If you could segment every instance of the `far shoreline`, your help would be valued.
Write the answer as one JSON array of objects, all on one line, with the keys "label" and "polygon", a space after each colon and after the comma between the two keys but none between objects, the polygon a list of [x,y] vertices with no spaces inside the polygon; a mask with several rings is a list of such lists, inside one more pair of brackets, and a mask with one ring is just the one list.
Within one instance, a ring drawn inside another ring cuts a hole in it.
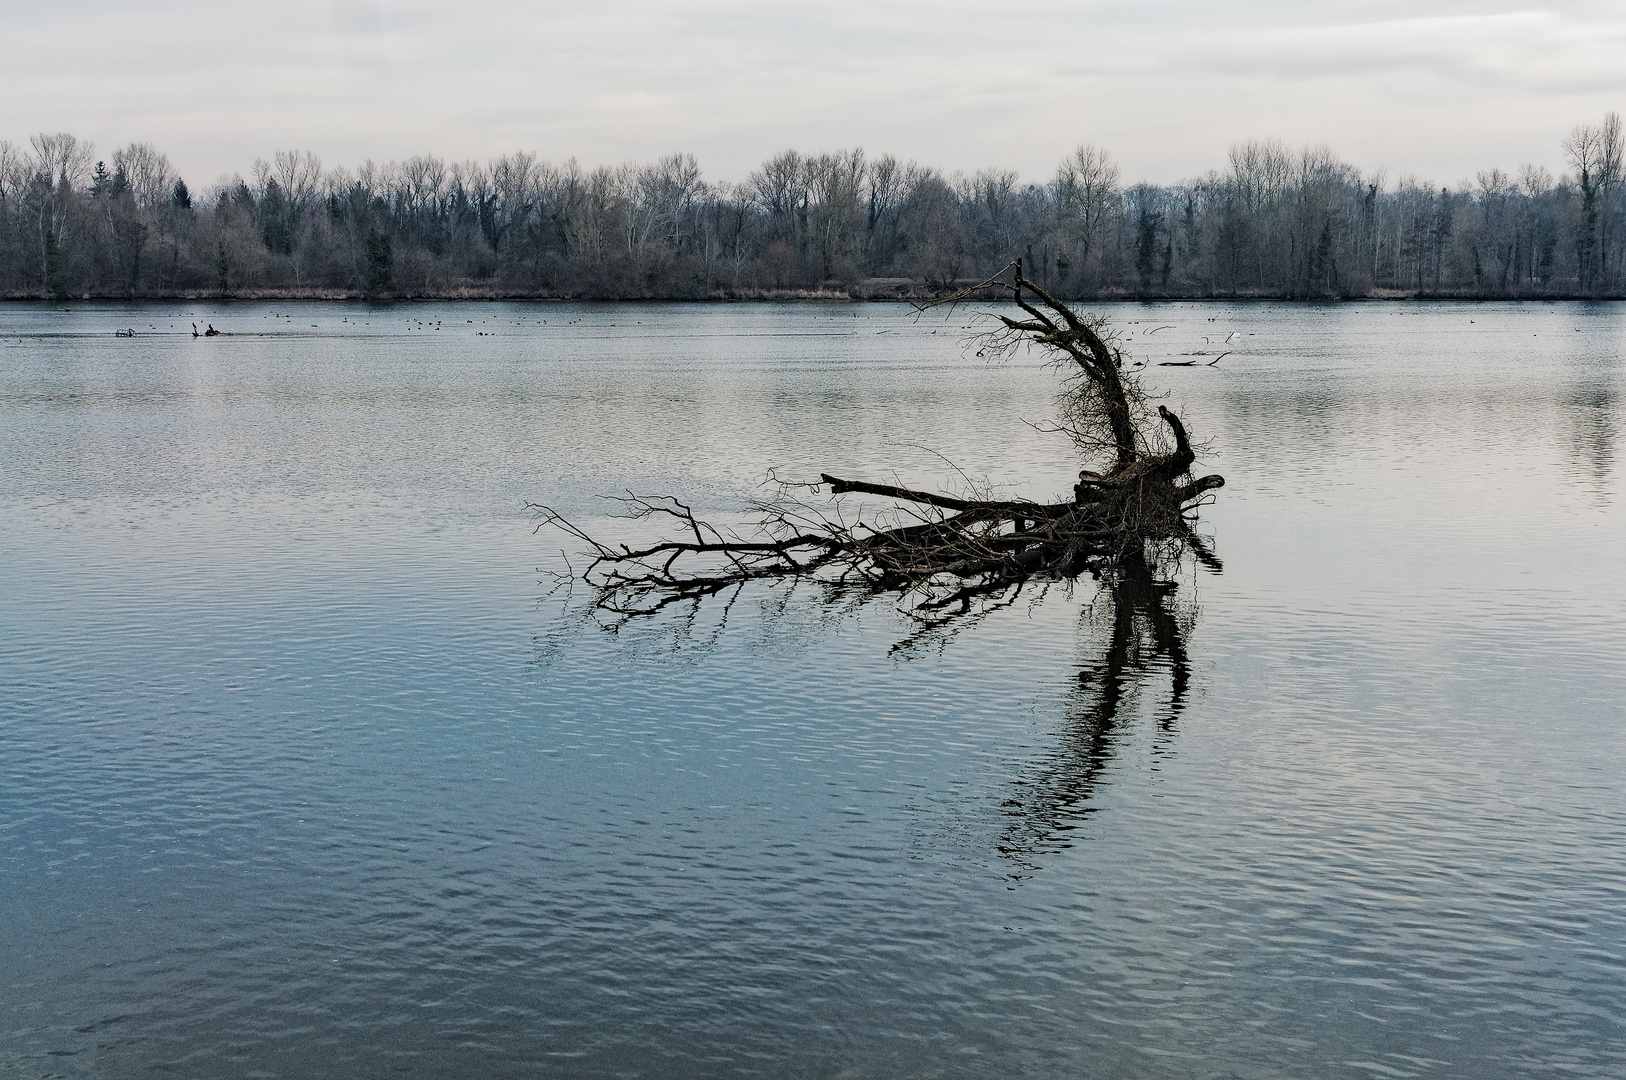
[{"label": "far shoreline", "polygon": [[[463,288],[426,292],[373,294],[362,291],[327,289],[244,289],[224,293],[214,290],[129,295],[88,293],[74,296],[51,296],[38,293],[16,293],[0,296],[0,303],[11,305],[162,302],[169,301],[221,303],[244,302],[314,302],[344,304],[406,304],[455,301],[481,303],[492,302],[624,304],[634,303],[707,304],[814,303],[818,304],[875,303],[918,304],[944,300],[952,293],[928,290],[922,282],[919,288],[879,290],[850,288],[729,291],[703,296],[569,295]],[[1305,304],[1427,302],[1486,303],[1618,302],[1626,299],[1626,292],[1603,294],[1560,292],[1537,294],[1477,294],[1449,291],[1385,289],[1350,295],[1295,295],[1283,293],[1146,293],[1110,292],[1067,298],[1084,304],[1195,302],[1225,303],[1284,302]]]}]

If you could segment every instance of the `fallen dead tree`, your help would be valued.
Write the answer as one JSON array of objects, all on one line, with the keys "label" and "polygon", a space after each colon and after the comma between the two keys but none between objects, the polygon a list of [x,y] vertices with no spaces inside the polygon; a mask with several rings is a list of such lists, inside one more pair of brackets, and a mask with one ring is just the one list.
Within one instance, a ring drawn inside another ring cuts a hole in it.
[{"label": "fallen dead tree", "polygon": [[[990,328],[978,343],[980,355],[998,357],[1028,346],[1042,350],[1066,372],[1062,408],[1053,429],[1070,438],[1088,464],[1070,495],[1050,503],[952,495],[823,474],[816,483],[779,483],[777,498],[756,505],[754,528],[742,531],[701,520],[688,505],[671,495],[620,497],[626,517],[636,520],[670,519],[673,536],[637,547],[597,539],[545,505],[535,505],[543,527],[557,528],[582,543],[585,562],[563,574],[594,589],[594,608],[623,618],[644,615],[763,581],[815,581],[829,587],[898,596],[903,610],[930,623],[1013,601],[1031,583],[1071,582],[1084,574],[1111,579],[1122,569],[1190,550],[1202,561],[1218,566],[1191,528],[1204,494],[1224,485],[1221,476],[1191,477],[1196,455],[1181,418],[1159,404],[1154,411],[1103,322],[1082,316],[1024,277],[1020,260],[994,278],[937,304],[1008,299],[1016,312],[989,314]],[[846,495],[882,499],[881,509],[852,512]]]}]

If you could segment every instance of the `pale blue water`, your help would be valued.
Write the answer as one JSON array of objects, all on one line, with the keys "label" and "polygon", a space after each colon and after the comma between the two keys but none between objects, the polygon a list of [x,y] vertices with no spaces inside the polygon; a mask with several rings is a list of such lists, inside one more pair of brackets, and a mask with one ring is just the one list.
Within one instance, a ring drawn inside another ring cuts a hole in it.
[{"label": "pale blue water", "polygon": [[[935,486],[959,482],[938,454],[1018,495],[1064,492],[1076,467],[1063,445],[1022,423],[1048,417],[1055,376],[1028,360],[990,366],[962,347],[958,320],[916,322],[893,306],[259,305],[0,307],[0,1073],[10,1076],[1617,1077],[1626,1074],[1626,543],[1618,451],[1626,390],[1626,305],[1122,305],[1109,310],[1230,482],[1204,516],[1225,573],[1186,572],[1171,604],[1180,648],[1159,650],[1146,615],[1115,643],[1113,600],[1084,594],[1014,607],[948,640],[893,650],[911,628],[884,603],[849,612],[812,594],[747,593],[727,613],[607,635],[546,592],[561,538],[534,534],[528,499],[608,529],[600,493],[681,491],[710,513],[736,512],[770,466]],[[1182,353],[1226,350],[1217,367],[1158,368]],[[193,320],[234,336],[193,340]]]}]

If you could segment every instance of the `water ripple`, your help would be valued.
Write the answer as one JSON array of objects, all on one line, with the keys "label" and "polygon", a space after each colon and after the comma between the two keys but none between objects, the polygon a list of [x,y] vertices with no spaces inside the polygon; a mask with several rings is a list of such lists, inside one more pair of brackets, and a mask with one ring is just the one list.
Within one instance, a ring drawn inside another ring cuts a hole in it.
[{"label": "water ripple", "polygon": [[[911,484],[953,484],[935,450],[1018,496],[1063,491],[1075,467],[1064,449],[1020,422],[1049,415],[1054,376],[1033,364],[987,365],[891,306],[434,305],[391,307],[197,304],[0,310],[0,559],[0,1070],[21,1076],[750,1076],[1615,1077],[1626,1068],[1626,620],[1617,457],[1626,315],[1618,305],[1118,305],[1129,350],[1183,409],[1230,483],[1204,519],[1227,565],[1155,598],[1105,594],[1010,611],[942,647],[888,652],[905,630],[890,611],[763,595],[716,622],[607,635],[570,620],[537,582],[556,545],[532,535],[526,499],[592,517],[601,492],[683,490],[709,513],[737,512],[769,466],[866,474],[886,460]],[[183,332],[113,339],[135,310],[156,327],[204,317],[241,335],[202,344]],[[1233,351],[1215,368],[1156,368],[1157,362],[1234,331]]]}]

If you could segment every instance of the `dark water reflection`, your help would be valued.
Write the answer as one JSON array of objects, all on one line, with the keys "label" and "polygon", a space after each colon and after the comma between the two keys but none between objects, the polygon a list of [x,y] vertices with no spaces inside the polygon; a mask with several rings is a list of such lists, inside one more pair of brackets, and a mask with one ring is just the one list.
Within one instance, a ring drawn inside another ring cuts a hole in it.
[{"label": "dark water reflection", "polygon": [[1026,766],[1001,809],[1009,819],[999,838],[999,853],[1019,866],[1018,878],[1041,868],[1045,857],[1072,846],[1073,836],[1093,809],[1091,799],[1106,780],[1119,743],[1139,712],[1130,708],[1140,694],[1153,694],[1156,734],[1151,741],[1154,754],[1165,753],[1185,705],[1192,674],[1184,640],[1187,631],[1175,600],[1179,582],[1161,579],[1144,561],[1126,565],[1123,577],[1104,585],[1094,604],[1084,612],[1081,633],[1087,638],[1097,637],[1091,624],[1099,618],[1110,627],[1099,657],[1089,656],[1065,698],[1064,725],[1057,734],[1057,745]]},{"label": "dark water reflection", "polygon": [[1616,440],[1621,424],[1619,412],[1620,392],[1615,382],[1599,380],[1576,388],[1567,403],[1573,419],[1574,443],[1573,460],[1578,470],[1600,488],[1606,489],[1614,469]]}]

